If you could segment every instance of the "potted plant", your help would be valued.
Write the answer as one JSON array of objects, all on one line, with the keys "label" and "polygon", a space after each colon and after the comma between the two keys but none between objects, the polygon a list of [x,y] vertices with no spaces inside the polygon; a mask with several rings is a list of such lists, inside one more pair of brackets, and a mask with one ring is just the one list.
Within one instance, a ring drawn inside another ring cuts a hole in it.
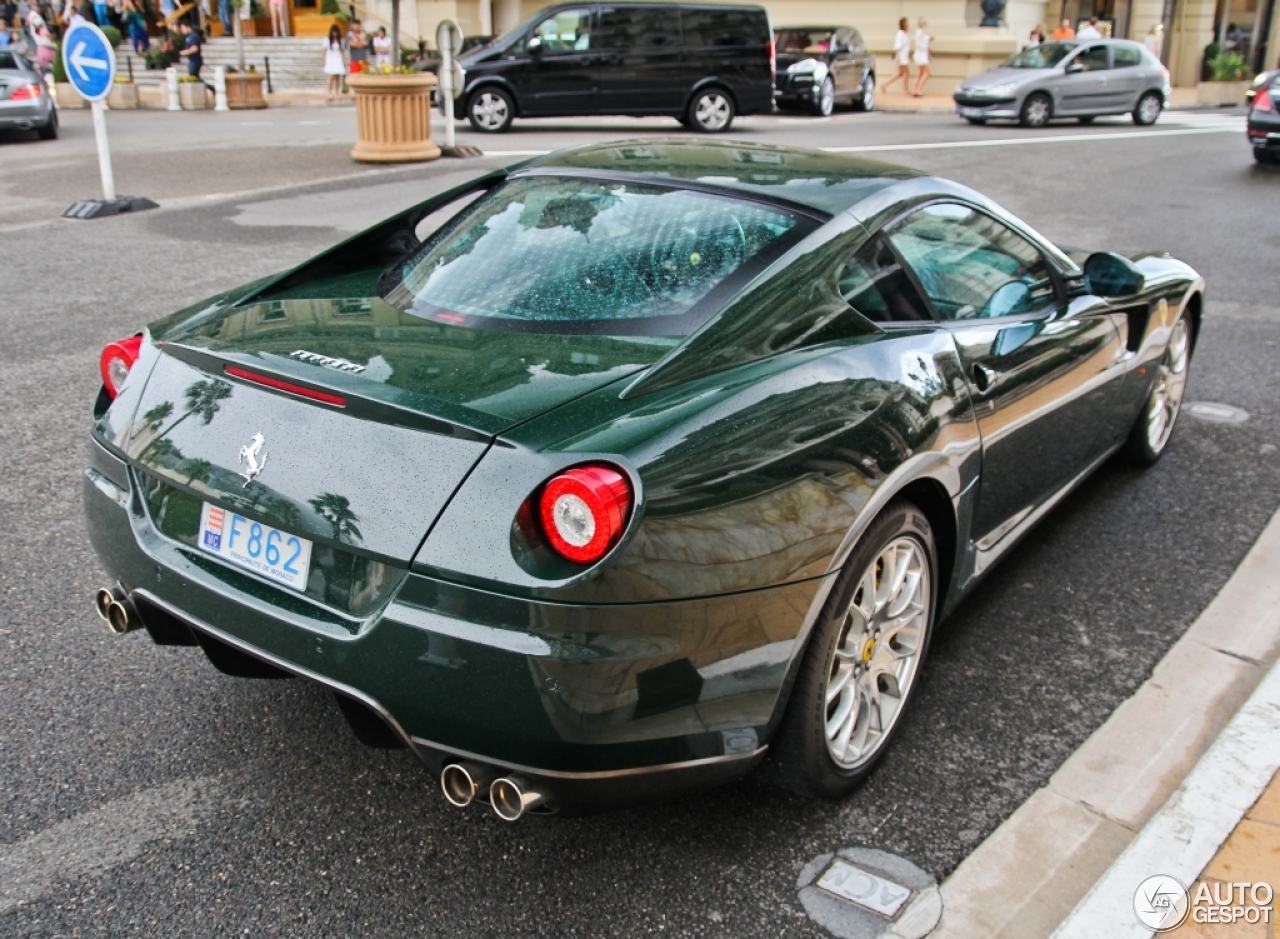
[{"label": "potted plant", "polygon": [[85,109],[89,105],[71,84],[66,74],[61,44],[59,44],[56,55],[51,65],[51,69],[54,85],[54,93],[58,109]]},{"label": "potted plant", "polygon": [[132,109],[137,109],[139,105],[138,87],[133,80],[126,76],[117,76],[108,94],[107,101],[110,108],[115,110]]},{"label": "potted plant", "polygon": [[360,162],[393,163],[428,161],[439,158],[442,151],[431,141],[431,92],[437,81],[436,76],[426,72],[416,72],[402,66],[347,75],[347,82],[355,96],[358,140],[351,153],[352,158]]},{"label": "potted plant", "polygon": [[228,106],[232,109],[262,109],[268,106],[263,93],[265,75],[256,71],[255,65],[248,65],[243,72],[230,68],[226,71],[226,89]]},{"label": "potted plant", "polygon": [[1217,106],[1233,106],[1244,102],[1250,76],[1250,71],[1244,58],[1236,53],[1224,53],[1220,52],[1207,62],[1213,80],[1200,82],[1197,87],[1197,102],[1204,105]]},{"label": "potted plant", "polygon": [[184,110],[201,110],[207,108],[207,88],[198,78],[188,75],[178,77],[179,98],[181,106]]}]

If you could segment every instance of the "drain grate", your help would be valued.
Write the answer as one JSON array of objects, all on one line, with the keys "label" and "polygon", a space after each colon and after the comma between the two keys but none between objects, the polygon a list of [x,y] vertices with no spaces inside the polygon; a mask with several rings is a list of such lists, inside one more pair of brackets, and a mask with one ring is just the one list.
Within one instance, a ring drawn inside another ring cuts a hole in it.
[{"label": "drain grate", "polygon": [[934,878],[913,863],[880,850],[864,848],[845,848],[815,858],[801,871],[797,884],[801,903],[812,920],[838,939],[921,939],[937,925],[942,911],[941,897]]}]

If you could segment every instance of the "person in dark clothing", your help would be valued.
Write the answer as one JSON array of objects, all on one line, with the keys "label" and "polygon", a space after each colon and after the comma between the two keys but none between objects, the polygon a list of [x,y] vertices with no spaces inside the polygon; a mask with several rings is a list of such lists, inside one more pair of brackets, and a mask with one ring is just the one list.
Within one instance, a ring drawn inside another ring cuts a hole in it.
[{"label": "person in dark clothing", "polygon": [[198,79],[203,64],[202,51],[202,38],[199,30],[194,28],[188,23],[184,21],[180,26],[181,31],[184,36],[184,45],[179,54],[186,59],[188,67],[188,74]]}]

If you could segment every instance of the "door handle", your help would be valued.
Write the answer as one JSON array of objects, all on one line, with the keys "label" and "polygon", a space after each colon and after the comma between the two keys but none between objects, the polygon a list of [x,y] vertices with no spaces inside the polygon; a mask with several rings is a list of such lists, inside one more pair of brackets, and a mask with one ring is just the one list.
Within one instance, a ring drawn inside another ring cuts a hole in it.
[{"label": "door handle", "polygon": [[985,392],[996,386],[999,382],[999,377],[996,372],[980,364],[975,364],[972,370],[975,384],[980,392]]}]

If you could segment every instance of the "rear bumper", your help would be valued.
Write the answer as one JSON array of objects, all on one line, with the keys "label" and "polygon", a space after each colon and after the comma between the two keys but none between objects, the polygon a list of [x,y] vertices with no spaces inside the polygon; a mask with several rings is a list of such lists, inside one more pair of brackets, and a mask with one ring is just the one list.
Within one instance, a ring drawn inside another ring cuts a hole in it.
[{"label": "rear bumper", "polygon": [[1280,151],[1280,119],[1274,120],[1259,120],[1251,117],[1247,124],[1247,138],[1254,150]]},{"label": "rear bumper", "polygon": [[551,794],[559,810],[579,811],[716,784],[744,775],[763,757],[810,609],[828,580],[810,581],[751,594],[667,603],[617,606],[565,606],[501,596],[410,575],[390,603],[364,620],[338,614],[161,536],[150,524],[123,463],[94,443],[94,460],[85,482],[86,512],[92,543],[111,577],[139,599],[139,607],[157,607],[187,626],[284,671],[322,683],[376,712],[435,773],[459,757],[529,777]]},{"label": "rear bumper", "polygon": [[13,104],[6,102],[0,102],[0,129],[29,129],[47,124],[50,118],[52,108],[48,102],[48,96],[44,95],[40,101],[30,104]]}]

